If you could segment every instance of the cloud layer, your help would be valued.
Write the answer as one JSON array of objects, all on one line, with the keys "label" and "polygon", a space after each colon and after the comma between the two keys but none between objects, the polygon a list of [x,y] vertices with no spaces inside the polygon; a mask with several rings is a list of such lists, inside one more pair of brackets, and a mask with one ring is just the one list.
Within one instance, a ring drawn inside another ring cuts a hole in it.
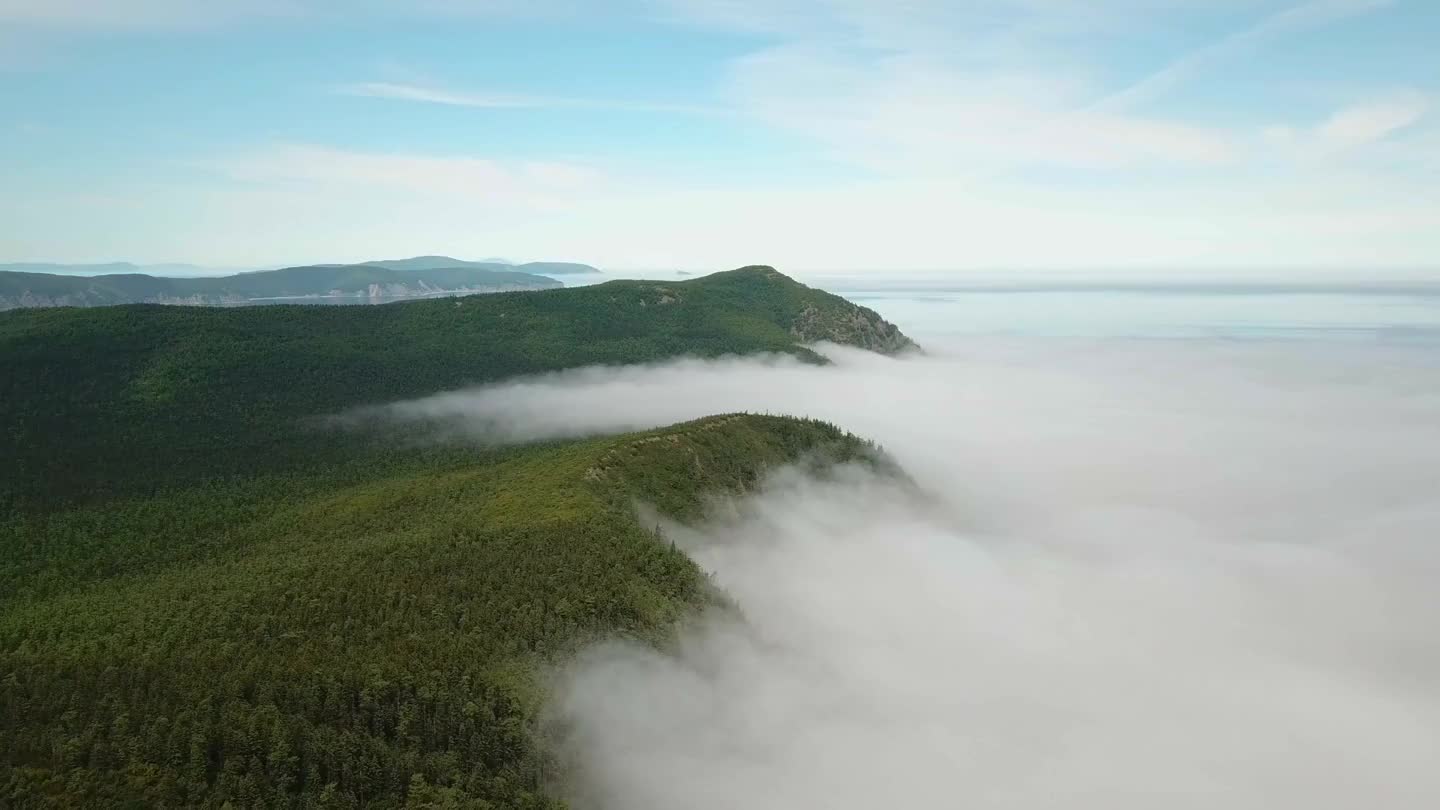
[{"label": "cloud layer", "polygon": [[561,715],[571,730],[572,796],[578,808],[748,808],[942,806],[1020,810],[1089,806],[1119,808],[1427,807],[1440,800],[1432,766],[1440,754],[1440,654],[1436,654],[1440,512],[1433,471],[1440,454],[1440,365],[1424,352],[1380,347],[1106,341],[973,342],[901,362],[831,348],[837,367],[810,369],[784,360],[697,362],[563,374],[401,405],[391,415],[405,421],[438,419],[492,441],[647,426],[723,410],[763,410],[823,417],[881,441],[912,473],[920,492],[854,469],[823,481],[780,474],[760,496],[730,506],[705,526],[667,528],[732,597],[740,615],[707,617],[666,654],[617,644],[593,650],[562,680]]}]

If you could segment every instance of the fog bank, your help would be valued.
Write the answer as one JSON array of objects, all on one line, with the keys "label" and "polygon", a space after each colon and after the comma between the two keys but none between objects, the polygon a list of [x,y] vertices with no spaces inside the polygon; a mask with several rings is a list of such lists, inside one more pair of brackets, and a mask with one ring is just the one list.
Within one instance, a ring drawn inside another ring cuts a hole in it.
[{"label": "fog bank", "polygon": [[826,418],[883,444],[915,478],[923,495],[857,469],[823,481],[788,473],[702,526],[666,528],[735,600],[739,616],[708,616],[672,655],[616,644],[590,651],[563,680],[556,707],[571,730],[575,807],[614,809],[946,806],[973,808],[1416,808],[1440,806],[1440,588],[1440,362],[1421,351],[1369,346],[1031,340],[942,346],[929,357],[895,360],[829,347],[836,366],[814,369],[783,359],[692,362],[564,374],[396,405],[393,418],[442,422],[488,440],[513,440],[652,426],[722,411],[764,411]]}]

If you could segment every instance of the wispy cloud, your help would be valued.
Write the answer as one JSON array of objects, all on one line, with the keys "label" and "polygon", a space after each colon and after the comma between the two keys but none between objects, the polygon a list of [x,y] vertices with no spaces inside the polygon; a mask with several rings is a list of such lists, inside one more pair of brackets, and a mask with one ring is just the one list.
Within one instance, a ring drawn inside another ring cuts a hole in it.
[{"label": "wispy cloud", "polygon": [[[1392,5],[1395,0],[1310,0],[1275,12],[1174,60],[1139,81],[1116,88],[1096,79],[1114,71],[1097,43],[1125,40],[1183,7],[1200,14],[1206,4],[1133,0],[1090,4],[1101,22],[1074,20],[1065,9],[1049,2],[943,3],[877,3],[864,0],[786,0],[748,18],[757,3],[746,0],[666,0],[687,19],[700,24],[761,27],[787,41],[734,62],[729,89],[735,106],[771,125],[817,139],[836,157],[885,172],[952,173],[968,176],[1034,168],[1124,169],[1146,167],[1214,167],[1251,158],[1258,125],[1218,124],[1188,116],[1180,104],[1155,113],[1143,108],[1229,62],[1247,58],[1280,40]],[[1355,147],[1382,134],[1373,129],[1402,126],[1419,115],[1412,104],[1359,110],[1327,127],[1326,142]],[[1124,11],[1135,18],[1128,29],[1115,21]]]},{"label": "wispy cloud", "polygon": [[1384,138],[1419,121],[1429,110],[1430,100],[1425,94],[1412,90],[1344,108],[1334,114],[1318,127],[1317,134],[1322,143],[1334,148],[1349,148]]},{"label": "wispy cloud", "polygon": [[1383,94],[1342,107],[1317,124],[1300,126],[1292,123],[1276,124],[1262,128],[1261,136],[1268,145],[1296,158],[1305,159],[1329,158],[1394,139],[1403,131],[1414,127],[1426,117],[1432,105],[1431,97],[1420,90],[1406,89]]},{"label": "wispy cloud", "polygon": [[1153,100],[1225,61],[1252,51],[1283,36],[1309,28],[1325,25],[1391,5],[1394,0],[1316,0],[1294,6],[1264,18],[1251,26],[1224,37],[1206,46],[1190,52],[1171,62],[1160,70],[1128,86],[1109,94],[1093,105],[1091,109],[1112,111],[1129,109]]},{"label": "wispy cloud", "polygon": [[697,115],[724,115],[726,110],[701,105],[592,98],[517,94],[495,94],[464,92],[409,83],[377,82],[347,84],[336,89],[340,93],[346,95],[485,109],[550,109],[601,110],[627,112],[652,112]]},{"label": "wispy cloud", "polygon": [[912,170],[928,174],[989,172],[1023,166],[1114,168],[1166,163],[1211,165],[1228,161],[1235,152],[1229,133],[1176,120],[1078,109],[1081,88],[1064,76],[964,69],[923,54],[870,58],[819,47],[794,46],[769,50],[735,64],[730,88],[737,105],[758,119],[824,141],[837,156],[885,171]]},{"label": "wispy cloud", "polygon": [[[226,147],[198,183],[192,170],[141,189],[110,177],[113,200],[145,199],[145,206],[73,201],[40,181],[0,202],[20,251],[65,254],[78,240],[70,224],[83,220],[88,250],[138,254],[180,250],[214,262],[257,263],[332,256],[337,243],[375,254],[413,249],[546,255],[563,239],[568,252],[615,266],[715,267],[761,261],[811,268],[1279,265],[1433,265],[1440,226],[1434,74],[1422,40],[1391,58],[1379,36],[1426,0],[814,0],[422,0],[215,0],[0,0],[0,68],[28,69],[57,52],[58,32],[187,32],[224,26],[265,28],[233,33],[258,42],[280,25],[316,32],[344,19],[353,43],[415,21],[444,15],[480,46],[512,34],[493,15],[608,17],[607,26],[525,26],[541,47],[561,48],[624,26],[699,43],[681,75],[661,77],[675,51],[639,51],[603,97],[558,85],[463,83],[477,66],[443,51],[417,56],[409,36],[385,57],[426,60],[434,75],[376,62],[364,73],[296,76],[315,93],[354,95],[353,105],[400,116],[447,108],[504,115],[507,160],[472,154],[450,131],[424,133],[446,153],[421,154],[403,140],[356,150],[316,118],[305,125],[307,143]],[[654,158],[640,163],[625,149],[583,157],[539,151],[526,110],[553,110],[577,126],[622,117],[704,116],[713,136],[699,141],[657,119]],[[1230,31],[1195,50],[1152,58],[1182,31]],[[1216,82],[1240,70],[1253,77],[1242,100]],[[257,121],[294,112],[256,104]],[[773,172],[725,172],[749,159]],[[1367,26],[1353,38],[1342,28],[1363,15]],[[289,44],[329,47],[328,36]],[[1325,76],[1346,76],[1345,87],[1325,86]],[[48,109],[15,114],[46,122]],[[1297,79],[1306,84],[1305,99],[1291,97]],[[1316,58],[1338,61],[1314,71]]]}]

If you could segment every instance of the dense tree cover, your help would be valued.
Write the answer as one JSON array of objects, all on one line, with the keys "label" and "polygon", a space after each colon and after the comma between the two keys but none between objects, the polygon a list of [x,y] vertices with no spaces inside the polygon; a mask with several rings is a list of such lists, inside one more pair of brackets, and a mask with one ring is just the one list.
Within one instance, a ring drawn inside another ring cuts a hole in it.
[{"label": "dense tree cover", "polygon": [[575,289],[489,295],[363,308],[289,306],[231,309],[149,306],[28,310],[0,313],[0,458],[0,508],[32,510],[60,500],[102,497],[192,483],[197,479],[288,469],[353,457],[357,445],[313,429],[307,417],[521,375],[586,365],[647,362],[688,354],[703,356],[781,351],[818,361],[801,343],[822,337],[883,349],[905,338],[873,313],[827,293],[805,287],[768,268],[748,268],[678,283],[621,281]]},{"label": "dense tree cover", "polygon": [[683,519],[700,514],[707,492],[744,491],[766,467],[821,453],[832,459],[866,458],[866,445],[824,423],[775,417],[716,417],[651,433],[508,450],[403,450],[344,474],[286,474],[8,518],[0,532],[0,806],[453,807],[554,807],[546,788],[562,775],[546,754],[537,675],[588,640],[619,634],[663,644],[679,616],[716,598],[695,566],[635,519],[632,504],[640,499]]},{"label": "dense tree cover", "polygon": [[597,363],[631,363],[687,355],[783,351],[819,362],[801,343],[819,337],[893,349],[897,333],[871,313],[759,267],[677,284],[622,282],[564,291],[498,295],[362,309],[284,307],[231,310],[145,306],[0,313],[0,787],[0,807],[554,807],[550,785],[562,777],[541,723],[542,674],[587,641],[617,634],[664,645],[681,615],[719,599],[693,564],[634,517],[637,500],[685,520],[699,516],[708,493],[744,491],[770,466],[810,458],[871,458],[867,445],[822,422],[751,416],[716,417],[647,434],[509,448],[424,444],[326,428],[319,415],[516,375]]}]

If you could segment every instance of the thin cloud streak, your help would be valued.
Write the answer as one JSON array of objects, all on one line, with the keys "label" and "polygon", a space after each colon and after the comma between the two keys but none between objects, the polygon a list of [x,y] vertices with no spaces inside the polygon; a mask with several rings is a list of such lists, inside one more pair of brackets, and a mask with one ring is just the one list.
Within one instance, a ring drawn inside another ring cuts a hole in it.
[{"label": "thin cloud streak", "polygon": [[1318,137],[1327,144],[1339,148],[1358,146],[1384,138],[1421,120],[1430,109],[1430,101],[1422,92],[1408,91],[1342,109],[1325,121],[1317,130]]},{"label": "thin cloud streak", "polygon": [[1223,61],[1259,47],[1270,41],[1301,30],[1326,25],[1391,6],[1395,0],[1317,0],[1292,7],[1267,17],[1250,27],[1225,37],[1203,48],[1191,52],[1172,62],[1160,70],[1129,86],[1109,94],[1089,107],[1091,111],[1121,111],[1148,103]]},{"label": "thin cloud streak", "polygon": [[532,95],[467,93],[413,84],[381,82],[368,82],[341,86],[337,91],[344,95],[484,109],[562,109],[681,114],[715,116],[733,114],[721,108],[697,105]]}]

